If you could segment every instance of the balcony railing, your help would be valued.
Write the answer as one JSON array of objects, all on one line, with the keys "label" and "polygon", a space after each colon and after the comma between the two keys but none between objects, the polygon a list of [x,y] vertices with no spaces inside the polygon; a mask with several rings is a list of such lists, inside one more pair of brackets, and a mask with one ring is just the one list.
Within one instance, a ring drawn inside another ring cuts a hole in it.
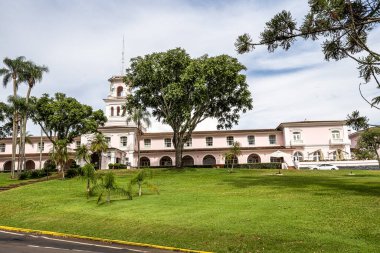
[{"label": "balcony railing", "polygon": [[330,139],[330,144],[344,144],[344,140],[342,139]]},{"label": "balcony railing", "polygon": [[291,146],[295,146],[299,145],[300,146],[304,145],[304,144],[303,140],[291,140],[290,142]]}]

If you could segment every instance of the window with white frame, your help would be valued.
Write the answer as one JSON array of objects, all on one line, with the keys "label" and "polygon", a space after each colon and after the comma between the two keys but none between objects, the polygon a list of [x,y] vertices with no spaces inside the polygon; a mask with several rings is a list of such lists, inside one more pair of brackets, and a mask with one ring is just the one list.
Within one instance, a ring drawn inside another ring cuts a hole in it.
[{"label": "window with white frame", "polygon": [[128,138],[126,136],[122,136],[121,138],[120,136],[120,143],[122,147],[126,147],[127,146],[127,142]]},{"label": "window with white frame", "polygon": [[228,146],[232,146],[234,142],[234,137],[233,136],[229,136],[225,139],[227,140],[227,144]]},{"label": "window with white frame", "polygon": [[247,137],[248,139],[248,144],[251,145],[255,145],[255,136],[251,136],[253,135]]},{"label": "window with white frame", "polygon": [[269,144],[276,144],[276,135],[269,135]]},{"label": "window with white frame", "polygon": [[38,142],[37,149],[38,147],[38,151],[44,151],[44,142],[40,143],[42,142]]},{"label": "window with white frame", "polygon": [[213,137],[206,137],[206,146],[213,146]]},{"label": "window with white frame", "polygon": [[5,143],[0,143],[0,152],[5,152]]},{"label": "window with white frame", "polygon": [[79,140],[77,141],[76,142],[76,149],[80,148],[81,144],[81,141]]},{"label": "window with white frame", "polygon": [[144,139],[144,147],[149,148],[151,147],[151,139]]},{"label": "window with white frame", "polygon": [[301,132],[300,132],[296,131],[298,132],[293,132],[293,140],[296,141],[296,142],[301,140]]},{"label": "window with white frame", "polygon": [[164,141],[165,147],[170,148],[171,147],[171,143],[172,143],[170,138],[165,138]]},{"label": "window with white frame", "polygon": [[188,138],[190,139],[185,143],[185,147],[191,147],[192,145],[192,138]]},{"label": "window with white frame", "polygon": [[332,133],[332,138],[336,140],[336,139],[340,139],[340,131],[338,130],[333,130]]},{"label": "window with white frame", "polygon": [[302,162],[303,160],[303,154],[300,152],[298,151],[294,153],[293,156],[293,161],[298,162]]},{"label": "window with white frame", "polygon": [[105,139],[108,144],[111,142],[111,137],[107,137],[106,135]]}]

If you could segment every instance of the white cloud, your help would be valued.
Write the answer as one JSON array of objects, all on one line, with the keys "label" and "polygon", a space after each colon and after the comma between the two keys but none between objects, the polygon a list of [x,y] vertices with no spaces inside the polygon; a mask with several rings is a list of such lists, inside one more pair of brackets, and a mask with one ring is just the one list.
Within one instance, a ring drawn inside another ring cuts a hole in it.
[{"label": "white cloud", "polygon": [[[238,35],[249,31],[256,39],[265,24],[274,14],[284,9],[291,10],[297,19],[301,20],[307,9],[307,1],[249,1],[72,1],[13,1],[2,0],[0,4],[0,58],[23,55],[37,63],[49,66],[50,72],[33,91],[33,95],[38,96],[46,92],[52,94],[59,91],[67,94],[98,109],[102,109],[104,105],[102,100],[108,92],[108,77],[121,73],[121,41],[124,33],[126,44],[126,59],[133,57],[180,46],[184,48],[195,58],[206,53],[213,55],[226,53],[236,57],[247,66],[248,81],[254,97],[254,110],[242,116],[238,128],[274,128],[282,121],[322,119],[344,119],[347,114],[355,109],[359,109],[377,122],[377,112],[362,101],[357,90],[357,84],[361,81],[357,76],[356,66],[350,61],[325,63],[318,43],[313,43],[300,41],[288,52],[279,51],[272,54],[267,53],[266,48],[258,48],[248,55],[237,55],[233,44]],[[215,120],[210,120],[201,124],[198,129],[215,129]],[[11,86],[0,90],[0,100],[4,100],[11,92]],[[169,126],[164,126],[155,122],[151,130],[156,131],[170,130]],[[369,41],[375,46],[380,36],[377,29]],[[377,91],[369,86],[367,93],[370,97]],[[21,94],[25,94],[25,87],[20,89]],[[38,134],[37,128],[33,128],[33,133]]]}]

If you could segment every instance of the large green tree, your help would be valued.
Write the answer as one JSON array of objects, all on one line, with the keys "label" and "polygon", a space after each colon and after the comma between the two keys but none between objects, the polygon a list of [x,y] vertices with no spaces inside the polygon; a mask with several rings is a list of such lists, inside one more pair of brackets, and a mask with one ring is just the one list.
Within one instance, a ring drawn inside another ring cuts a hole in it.
[{"label": "large green tree", "polygon": [[[273,52],[279,47],[287,51],[297,39],[313,40],[323,39],[322,46],[322,50],[325,56],[325,60],[340,60],[345,58],[349,58],[357,62],[360,76],[366,84],[373,80],[380,89],[379,77],[380,73],[380,54],[372,49],[368,43],[368,36],[373,29],[380,23],[380,0],[309,0],[310,10],[305,16],[303,21],[299,26],[290,12],[285,10],[275,15],[266,25],[257,42],[254,42],[249,34],[240,35],[235,43],[236,49],[239,53],[246,53],[258,46],[267,46],[268,52]],[[376,105],[380,102],[380,96],[373,98],[371,101],[364,97],[359,86],[359,91],[365,101],[379,109]]]},{"label": "large green tree", "polygon": [[357,145],[357,148],[363,152],[364,151],[374,154],[375,154],[377,161],[378,159],[379,166],[380,168],[380,157],[379,153],[380,145],[380,127],[374,127],[376,128],[371,128],[363,130],[360,134]]},{"label": "large green tree", "polygon": [[[3,76],[3,84],[5,88],[9,82],[13,82],[13,97],[16,98],[17,94],[18,87],[21,81],[20,76],[23,70],[25,62],[25,57],[21,56],[15,59],[11,59],[6,57],[3,61],[5,68],[0,68],[0,76]],[[16,148],[16,145],[18,128],[17,123],[18,117],[16,109],[13,113],[12,134],[12,158],[11,173],[11,177],[14,178],[15,176]]]},{"label": "large green tree", "polygon": [[127,123],[132,122],[137,126],[137,131],[135,141],[136,139],[137,145],[138,153],[137,166],[139,170],[140,168],[140,138],[143,134],[142,128],[144,127],[144,126],[148,128],[151,124],[150,117],[151,116],[149,112],[145,110],[144,110],[140,107],[136,107],[138,108],[133,108],[130,110],[131,114],[127,116]]},{"label": "large green tree", "polygon": [[174,146],[176,155],[175,166],[182,167],[182,153],[185,142],[189,140],[192,133],[198,124],[208,118],[214,118],[218,120],[217,129],[229,128],[238,123],[240,113],[252,109],[252,100],[246,78],[241,72],[246,69],[237,59],[226,55],[211,57],[207,55],[197,58],[191,58],[184,49],[178,48],[164,52],[151,54],[131,59],[131,66],[127,70],[124,82],[129,83],[134,91],[133,95],[128,96],[127,109],[129,113],[134,108],[141,106],[143,110],[150,108],[154,117],[159,121],[169,125],[173,130],[172,142]]},{"label": "large green tree", "polygon": [[[54,97],[51,97],[47,94],[43,94],[42,98],[32,98],[33,111],[32,111],[31,116],[32,120],[41,127],[42,130],[47,137],[53,144],[53,154],[56,150],[60,150],[62,154],[67,153],[67,146],[74,141],[74,138],[85,134],[96,133],[99,126],[103,126],[107,119],[102,110],[93,111],[93,110],[90,106],[82,104],[75,99],[67,96],[62,93],[56,93]],[[61,169],[65,168],[61,163]],[[60,163],[64,160],[58,159]],[[59,155],[60,157],[64,157],[64,155]]]}]

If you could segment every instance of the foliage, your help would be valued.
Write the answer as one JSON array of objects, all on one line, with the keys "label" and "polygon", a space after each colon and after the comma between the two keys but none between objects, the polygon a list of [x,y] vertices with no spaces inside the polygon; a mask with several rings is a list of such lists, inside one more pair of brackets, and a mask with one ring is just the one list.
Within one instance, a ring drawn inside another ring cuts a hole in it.
[{"label": "foliage", "polygon": [[[233,170],[235,162],[235,156],[236,158],[241,155],[240,143],[238,142],[234,142],[229,151],[224,154],[225,159],[228,170],[231,173]],[[228,165],[231,165],[231,167],[228,167]]]},{"label": "foliage", "polygon": [[87,163],[79,170],[79,174],[82,179],[86,181],[86,189],[87,199],[92,193],[91,188],[91,184],[92,182],[94,186],[96,183],[97,178],[95,173],[95,169],[93,165],[89,163]]},{"label": "foliage", "polygon": [[198,124],[208,118],[214,118],[218,120],[217,129],[229,128],[238,123],[240,113],[252,109],[252,100],[245,75],[239,73],[246,69],[237,59],[226,55],[211,57],[205,55],[198,58],[191,58],[184,49],[178,48],[165,52],[155,53],[131,59],[131,67],[127,71],[124,81],[130,85],[134,91],[133,95],[128,95],[126,107],[129,114],[133,108],[140,107],[144,110],[150,108],[154,117],[159,121],[169,125],[173,130],[173,136],[172,141],[176,151],[176,167],[182,167],[182,152],[184,144],[189,140],[193,131]]},{"label": "foliage", "polygon": [[52,150],[50,152],[50,159],[54,161],[57,166],[58,164],[58,170],[60,170],[62,174],[62,178],[66,177],[65,176],[64,169],[66,164],[68,160],[68,156],[67,145],[68,144],[66,140],[57,140],[54,145]]},{"label": "foliage", "polygon": [[111,193],[118,194],[126,197],[131,200],[132,196],[130,186],[127,190],[121,187],[118,187],[116,183],[115,176],[114,172],[109,171],[99,177],[100,182],[93,187],[93,192],[99,194],[98,197],[97,203],[99,204],[103,199],[104,195],[106,196],[106,201],[109,205],[111,197]]},{"label": "foliage", "polygon": [[145,185],[152,190],[159,194],[159,191],[157,186],[150,183],[146,180],[153,178],[153,174],[151,170],[143,169],[144,170],[139,170],[137,174],[131,179],[130,184],[133,185],[137,184],[138,186],[138,196],[141,196],[142,194],[142,186]]},{"label": "foliage", "polygon": [[65,178],[72,178],[76,177],[80,175],[80,168],[68,168],[65,172]]},{"label": "foliage", "polygon": [[62,93],[56,93],[54,97],[51,97],[47,94],[43,94],[41,98],[33,98],[34,108],[32,116],[33,121],[41,126],[42,130],[52,143],[55,145],[57,140],[64,140],[68,143],[73,143],[74,138],[85,134],[97,132],[97,128],[103,125],[107,120],[102,110],[93,111],[93,110],[90,106],[82,104],[75,99],[67,96]]},{"label": "foliage", "polygon": [[111,169],[126,169],[127,167],[127,165],[118,163],[110,163],[109,165],[108,163],[108,168]]},{"label": "foliage", "polygon": [[[137,126],[136,143],[137,143],[138,153],[137,166],[139,170],[140,168],[140,136],[143,135],[142,127],[144,126],[148,128],[151,124],[150,117],[151,116],[149,112],[141,108],[141,105],[137,107],[131,108],[129,111],[131,114],[127,116],[127,123],[132,122]],[[126,106],[124,106],[124,112],[126,112]]]},{"label": "foliage", "polygon": [[86,162],[86,163],[90,163],[90,151],[88,146],[84,144],[82,144],[76,149],[75,154],[77,160],[80,161],[82,160]]},{"label": "foliage", "polygon": [[379,168],[380,166],[380,157],[379,153],[380,145],[380,127],[373,127],[375,128],[370,128],[365,130],[360,133],[360,136],[358,140],[358,147],[360,152],[365,153],[374,154],[379,163]]},{"label": "foliage", "polygon": [[[279,47],[287,51],[298,38],[314,40],[323,39],[322,45],[322,50],[327,61],[332,60],[340,60],[345,58],[349,58],[355,61],[358,65],[359,74],[365,83],[369,83],[373,80],[376,84],[377,88],[380,88],[379,76],[380,74],[380,54],[369,47],[368,42],[369,33],[380,23],[380,0],[371,0],[367,1],[357,0],[343,1],[345,0],[309,0],[310,10],[306,15],[301,25],[297,25],[290,12],[284,10],[276,15],[268,22],[267,22],[258,42],[254,43],[250,35],[246,34],[239,36],[235,44],[236,50],[240,53],[246,53],[261,45],[267,46],[268,52],[273,52]],[[380,96],[374,98],[370,101],[362,95],[360,83],[359,88],[360,94],[365,101],[373,107],[379,109],[376,105],[380,103]]]},{"label": "foliage", "polygon": [[48,176],[50,173],[44,170],[33,170],[31,171],[25,171],[19,174],[18,178],[19,180],[36,179]]}]

